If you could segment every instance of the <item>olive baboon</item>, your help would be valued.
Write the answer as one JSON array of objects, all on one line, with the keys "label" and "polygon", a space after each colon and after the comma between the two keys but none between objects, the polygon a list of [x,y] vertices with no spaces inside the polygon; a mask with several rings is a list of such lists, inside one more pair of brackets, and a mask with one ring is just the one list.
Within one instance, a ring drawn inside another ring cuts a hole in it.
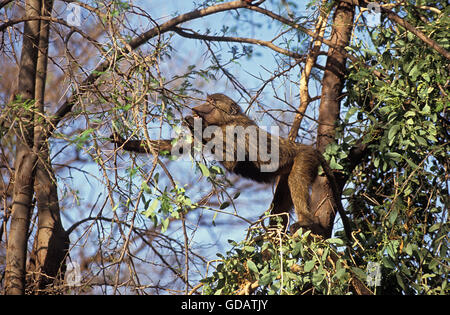
[{"label": "olive baboon", "polygon": [[[219,160],[228,171],[259,182],[270,182],[280,175],[278,184],[273,201],[272,214],[283,214],[282,224],[286,227],[288,213],[294,206],[298,221],[294,226],[295,228],[304,227],[322,235],[323,230],[318,219],[311,210],[309,190],[317,175],[320,164],[330,183],[333,193],[331,200],[334,207],[338,209],[343,223],[346,235],[350,239],[350,225],[341,203],[335,178],[331,169],[321,153],[311,146],[292,142],[269,133],[258,127],[255,122],[242,112],[241,107],[230,98],[222,94],[214,94],[208,96],[205,103],[193,108],[194,116],[202,118],[200,128],[196,127],[194,117],[187,116],[185,122],[194,134],[194,139],[198,138],[206,146],[211,145],[215,156],[221,155]],[[148,144],[155,150],[172,150],[171,140],[156,140],[148,142],[137,140],[131,140],[125,141],[116,134],[112,136],[112,141],[121,145],[125,150],[149,153]],[[206,132],[211,127],[215,128]]]}]

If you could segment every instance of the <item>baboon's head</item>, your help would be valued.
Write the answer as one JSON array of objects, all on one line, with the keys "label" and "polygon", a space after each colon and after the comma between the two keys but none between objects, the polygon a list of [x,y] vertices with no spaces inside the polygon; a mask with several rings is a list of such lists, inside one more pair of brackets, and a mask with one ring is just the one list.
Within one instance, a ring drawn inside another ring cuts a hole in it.
[{"label": "baboon's head", "polygon": [[208,95],[205,103],[196,107],[192,109],[195,114],[202,118],[207,125],[214,125],[218,126],[225,125],[235,120],[236,115],[242,115],[242,111],[239,105],[235,103],[232,99],[222,94],[218,93],[216,94]]}]

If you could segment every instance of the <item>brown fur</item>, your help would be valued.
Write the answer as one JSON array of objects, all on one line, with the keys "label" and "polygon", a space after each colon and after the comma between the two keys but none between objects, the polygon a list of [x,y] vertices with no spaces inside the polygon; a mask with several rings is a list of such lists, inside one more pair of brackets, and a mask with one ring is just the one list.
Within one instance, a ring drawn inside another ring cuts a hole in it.
[{"label": "brown fur", "polygon": [[[339,198],[336,182],[331,170],[320,152],[311,146],[289,142],[287,139],[276,137],[257,127],[256,123],[243,113],[240,107],[230,98],[222,94],[214,94],[208,96],[205,103],[193,108],[194,115],[202,118],[202,130],[211,125],[221,129],[221,138],[213,137],[208,138],[202,137],[203,144],[207,145],[210,141],[223,142],[223,156],[231,153],[226,151],[226,144],[233,140],[233,150],[232,154],[237,155],[236,148],[245,148],[245,159],[240,161],[235,158],[221,162],[225,168],[229,171],[258,182],[269,182],[279,177],[280,181],[275,192],[271,214],[287,214],[282,216],[283,226],[287,225],[288,213],[294,206],[298,221],[295,225],[295,229],[302,227],[307,228],[318,234],[322,234],[323,230],[317,217],[311,211],[309,190],[317,175],[319,166],[322,165],[331,185],[333,192],[333,204],[339,211],[348,237],[350,237],[350,229],[348,221]],[[248,136],[242,137],[232,137],[235,139],[227,139],[226,130],[228,126],[245,128],[253,125],[257,132],[267,137],[267,146],[277,145],[279,160],[279,166],[275,171],[265,172],[261,170],[268,162],[263,159],[259,151],[254,162],[249,157],[253,145]],[[148,152],[145,144],[137,140],[124,141],[116,136],[114,142],[124,145],[124,149],[139,152]],[[149,142],[153,149],[168,149],[170,145],[170,139]],[[187,125],[194,131],[194,118],[189,116],[186,120]]]}]

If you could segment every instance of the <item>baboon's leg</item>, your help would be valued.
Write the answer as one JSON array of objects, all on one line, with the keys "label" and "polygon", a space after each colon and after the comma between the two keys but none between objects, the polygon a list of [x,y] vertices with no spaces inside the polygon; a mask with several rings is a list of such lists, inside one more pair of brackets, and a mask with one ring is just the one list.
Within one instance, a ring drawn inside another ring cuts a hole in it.
[{"label": "baboon's leg", "polygon": [[284,229],[287,229],[289,214],[292,209],[293,205],[291,194],[288,183],[288,174],[284,174],[279,177],[276,189],[272,203],[273,205],[271,212],[272,215],[278,215],[275,217],[271,218],[270,223],[271,226],[276,226],[276,218],[281,218]]},{"label": "baboon's leg", "polygon": [[300,152],[295,158],[291,171],[288,178],[288,182],[291,193],[291,197],[294,205],[298,220],[295,228],[305,227],[314,231],[312,232],[317,232],[320,228],[318,220],[311,211],[311,206],[309,190],[317,175],[317,171],[319,162],[309,150],[305,150]]}]

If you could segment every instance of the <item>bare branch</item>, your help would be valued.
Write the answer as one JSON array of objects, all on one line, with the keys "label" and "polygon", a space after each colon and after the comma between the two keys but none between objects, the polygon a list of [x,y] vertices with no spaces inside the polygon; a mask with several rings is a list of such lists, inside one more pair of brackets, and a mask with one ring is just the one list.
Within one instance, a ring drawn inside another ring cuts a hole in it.
[{"label": "bare branch", "polygon": [[174,27],[173,30],[174,31],[181,36],[188,38],[192,38],[197,39],[208,41],[227,42],[233,42],[246,43],[263,46],[267,47],[277,52],[296,59],[301,59],[305,57],[300,54],[284,49],[275,45],[271,42],[257,39],[249,38],[238,37],[220,36],[212,36],[199,34],[193,31],[187,32],[183,29],[178,27]]},{"label": "bare branch", "polygon": [[[295,141],[303,118],[305,114],[307,108],[311,100],[309,95],[309,91],[308,87],[309,79],[312,68],[315,64],[319,53],[322,42],[315,38],[323,37],[325,31],[326,25],[326,21],[328,18],[329,13],[326,13],[322,10],[315,28],[315,35],[312,39],[312,48],[306,59],[305,66],[302,71],[301,75],[300,84],[299,91],[300,89],[300,105],[297,112],[288,137],[290,141]],[[325,0],[321,2],[323,7],[325,4]]]}]

